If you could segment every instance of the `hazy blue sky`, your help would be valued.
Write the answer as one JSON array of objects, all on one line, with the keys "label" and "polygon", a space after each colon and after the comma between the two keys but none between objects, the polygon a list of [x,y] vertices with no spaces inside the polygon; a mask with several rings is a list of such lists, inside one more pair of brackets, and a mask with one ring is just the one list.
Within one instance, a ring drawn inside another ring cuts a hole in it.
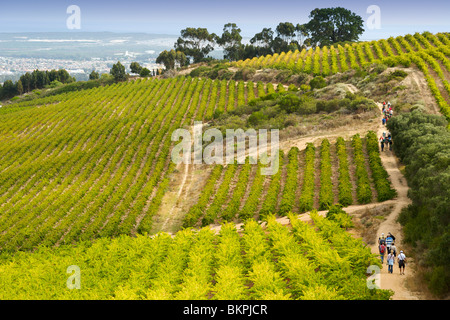
[{"label": "hazy blue sky", "polygon": [[340,1],[324,0],[220,0],[165,0],[120,0],[21,0],[19,1],[2,1],[0,15],[0,32],[28,32],[32,31],[45,32],[62,32],[69,31],[66,26],[66,21],[69,16],[66,12],[69,5],[78,5],[81,10],[81,27],[81,31],[139,32],[177,35],[184,27],[206,27],[211,32],[221,34],[224,23],[235,22],[242,30],[242,35],[251,37],[265,26],[274,28],[280,22],[306,23],[311,10],[316,8],[341,6],[351,10],[367,20],[369,16],[366,9],[371,5],[378,5],[381,10],[381,30],[367,30],[361,38],[367,40],[382,38],[410,33],[428,31],[435,32],[450,31],[450,0],[344,0]]}]

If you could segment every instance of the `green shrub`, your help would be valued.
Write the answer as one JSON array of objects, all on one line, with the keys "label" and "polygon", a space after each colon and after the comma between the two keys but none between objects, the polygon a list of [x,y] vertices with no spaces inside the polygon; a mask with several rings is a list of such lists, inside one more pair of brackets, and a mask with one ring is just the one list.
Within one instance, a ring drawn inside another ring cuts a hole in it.
[{"label": "green shrub", "polygon": [[311,90],[311,86],[309,85],[303,84],[300,86],[300,90],[304,92],[307,92]]},{"label": "green shrub", "polygon": [[327,84],[325,80],[322,76],[317,76],[311,80],[309,84],[312,90],[313,89],[318,89],[323,88],[327,86]]},{"label": "green shrub", "polygon": [[212,69],[206,66],[201,66],[191,71],[190,76],[193,77],[199,77],[203,75],[208,72]]},{"label": "green shrub", "polygon": [[281,97],[280,104],[281,109],[287,112],[288,113],[293,113],[297,111],[300,104],[300,98],[295,94],[288,94]]},{"label": "green shrub", "polygon": [[257,112],[252,113],[248,120],[249,125],[254,126],[255,126],[266,120],[267,120],[267,116],[262,112],[261,111],[257,111]]},{"label": "green shrub", "polygon": [[397,70],[390,73],[387,78],[388,81],[395,80],[400,81],[404,79],[404,78],[408,76],[408,73],[402,70]]}]

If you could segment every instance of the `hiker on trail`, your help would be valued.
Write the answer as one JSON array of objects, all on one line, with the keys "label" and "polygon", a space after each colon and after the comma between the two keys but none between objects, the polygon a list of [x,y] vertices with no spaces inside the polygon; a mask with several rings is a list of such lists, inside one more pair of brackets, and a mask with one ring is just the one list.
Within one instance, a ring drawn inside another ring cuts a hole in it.
[{"label": "hiker on trail", "polygon": [[[398,257],[399,268],[400,270],[400,275],[405,275],[405,271],[406,261],[406,257],[403,252],[404,251],[400,251],[400,253]],[[403,268],[403,272],[402,270]]]},{"label": "hiker on trail", "polygon": [[393,254],[394,253],[389,253],[387,256],[388,273],[393,273],[393,269],[395,258]]},{"label": "hiker on trail", "polygon": [[382,137],[380,137],[381,151],[383,152],[384,151],[385,139]]},{"label": "hiker on trail", "polygon": [[389,144],[389,150],[392,151],[392,138],[390,134],[389,135],[386,140],[387,144]]},{"label": "hiker on trail", "polygon": [[396,239],[394,235],[391,234],[393,233],[389,232],[388,235],[389,238],[390,236],[393,240],[394,242],[395,240]]},{"label": "hiker on trail", "polygon": [[386,244],[384,233],[382,233],[380,238],[379,236],[378,243],[379,245],[384,244]]},{"label": "hiker on trail", "polygon": [[391,108],[389,112],[390,113],[390,117],[394,116],[393,115],[393,109]]},{"label": "hiker on trail", "polygon": [[391,249],[391,251],[394,255],[395,258],[397,255],[397,249],[394,242],[392,242]]},{"label": "hiker on trail", "polygon": [[392,243],[394,240],[391,235],[390,232],[386,238],[386,243],[387,251],[390,255],[391,251],[391,247]]},{"label": "hiker on trail", "polygon": [[379,245],[379,251],[381,260],[381,264],[385,263],[384,262],[384,257],[386,253],[386,247],[384,243],[384,242]]},{"label": "hiker on trail", "polygon": [[382,120],[382,125],[385,126],[386,124],[386,119],[384,116]]}]

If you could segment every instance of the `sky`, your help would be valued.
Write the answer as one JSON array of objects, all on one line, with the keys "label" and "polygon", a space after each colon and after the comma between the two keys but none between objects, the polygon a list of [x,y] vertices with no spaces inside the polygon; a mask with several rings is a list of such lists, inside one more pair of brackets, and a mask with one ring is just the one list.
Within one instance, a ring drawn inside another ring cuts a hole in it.
[{"label": "sky", "polygon": [[[279,22],[305,23],[309,21],[309,13],[315,8],[335,7],[339,6],[349,9],[362,17],[365,22],[365,31],[359,40],[373,40],[411,33],[429,31],[434,33],[450,31],[450,0],[344,0],[340,1],[332,0],[214,0],[120,0],[31,0],[9,1],[2,0],[0,8],[0,32],[10,33],[23,32],[100,32],[104,31],[124,33],[133,32],[178,35],[185,27],[203,27],[217,34],[221,35],[224,24],[234,22],[241,28],[243,37],[251,37],[266,27],[270,27],[274,30]],[[66,23],[71,14],[67,14],[67,9],[71,4],[80,7],[80,29],[69,30]],[[367,22],[372,21],[373,10],[368,13],[368,9],[372,4],[379,7],[379,28],[368,28]]]}]

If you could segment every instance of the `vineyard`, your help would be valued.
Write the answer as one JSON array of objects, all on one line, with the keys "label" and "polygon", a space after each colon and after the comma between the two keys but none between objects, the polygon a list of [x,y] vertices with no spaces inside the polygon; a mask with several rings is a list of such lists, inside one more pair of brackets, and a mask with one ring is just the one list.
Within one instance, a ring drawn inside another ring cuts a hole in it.
[{"label": "vineyard", "polygon": [[292,52],[263,56],[233,63],[235,67],[262,69],[267,68],[284,69],[311,74],[315,76],[327,76],[352,69],[361,69],[375,63],[381,63],[391,66],[401,65],[408,67],[414,64],[422,71],[430,89],[442,113],[450,120],[450,86],[449,82],[450,62],[448,57],[450,53],[450,33],[439,33],[435,35],[426,32],[421,34],[392,37],[386,40],[373,41],[325,47]]},{"label": "vineyard", "polygon": [[[197,231],[187,229],[179,232],[175,237],[162,233],[152,238],[141,236],[134,238],[124,236],[114,239],[100,239],[91,245],[81,244],[75,247],[66,246],[54,249],[43,247],[33,253],[17,252],[14,261],[0,265],[0,299],[85,299],[104,300],[108,299],[205,300],[281,300],[292,299],[315,300],[389,299],[393,292],[385,290],[368,290],[366,283],[366,270],[369,265],[379,265],[379,260],[361,240],[353,238],[336,220],[322,217],[312,212],[313,226],[290,215],[291,227],[286,227],[276,222],[274,218],[268,215],[265,229],[253,220],[248,220],[242,231],[238,232],[232,223],[224,224],[218,236],[208,228]],[[70,274],[66,273],[66,269],[74,264],[81,269],[81,290],[68,290],[65,286]],[[347,214],[339,211],[333,217]]]},{"label": "vineyard", "polygon": [[[377,133],[373,132],[376,105],[372,100],[372,113],[364,108],[368,95],[347,88],[342,99],[317,97],[309,85],[298,88],[275,82],[211,79],[204,77],[178,76],[170,78],[141,78],[90,89],[54,94],[48,92],[37,98],[22,97],[0,108],[0,295],[0,299],[169,299],[185,300],[390,299],[392,291],[367,289],[367,268],[372,265],[380,266],[379,259],[363,241],[351,235],[347,229],[353,226],[352,218],[341,209],[351,206],[378,203],[400,198],[382,161]],[[416,34],[384,40],[332,46],[278,54],[232,63],[235,68],[285,69],[317,76],[328,76],[381,63],[391,66],[417,67],[422,73],[431,92],[444,115],[450,120],[450,33]],[[270,120],[281,114],[290,116],[289,121],[320,128],[312,133],[292,125],[278,157],[279,170],[273,175],[263,175],[264,164],[246,159],[245,163],[196,167],[184,164],[178,166],[170,159],[173,148],[172,134],[177,128],[191,129],[196,120],[221,125],[211,121],[228,117],[240,124],[259,114]],[[183,212],[177,226],[180,231],[172,235],[158,230],[160,210],[174,207]],[[73,264],[82,270],[82,290],[66,290],[67,268]],[[300,104],[315,103],[313,112],[288,111],[290,98]],[[178,199],[165,205],[164,197],[179,192],[189,205],[177,207]],[[323,119],[329,120],[330,132],[320,132]],[[289,225],[276,222],[278,217],[288,217]],[[302,135],[304,145],[291,142]],[[340,107],[341,99],[355,108]],[[333,113],[323,106],[333,102]],[[298,216],[308,212],[308,220],[304,221]],[[173,192],[171,185],[183,184]],[[263,113],[271,106],[270,117]],[[176,180],[184,173],[185,181]],[[347,129],[356,123],[360,127]]]},{"label": "vineyard", "polygon": [[21,102],[1,109],[0,140],[1,155],[0,174],[0,249],[10,251],[31,249],[39,245],[58,245],[96,238],[150,232],[153,215],[157,212],[175,166],[170,159],[172,145],[171,134],[175,129],[194,124],[194,120],[208,120],[217,112],[228,111],[265,92],[265,88],[252,83],[217,81],[189,77],[163,80],[141,80]]},{"label": "vineyard", "polygon": [[253,166],[248,163],[240,165],[232,164],[225,167],[216,164],[196,202],[184,217],[183,228],[204,227],[211,224],[232,221],[237,223],[249,219],[264,220],[270,215],[284,216],[291,212],[300,214],[313,210],[326,210],[336,204],[346,207],[352,204],[365,204],[390,200],[396,197],[396,192],[392,187],[386,171],[381,164],[377,136],[371,131],[363,140],[358,134],[349,141],[339,138],[332,145],[327,138],[317,147],[310,143],[305,150],[292,149],[286,154],[280,151],[279,171],[273,176],[261,176],[261,163]]}]

